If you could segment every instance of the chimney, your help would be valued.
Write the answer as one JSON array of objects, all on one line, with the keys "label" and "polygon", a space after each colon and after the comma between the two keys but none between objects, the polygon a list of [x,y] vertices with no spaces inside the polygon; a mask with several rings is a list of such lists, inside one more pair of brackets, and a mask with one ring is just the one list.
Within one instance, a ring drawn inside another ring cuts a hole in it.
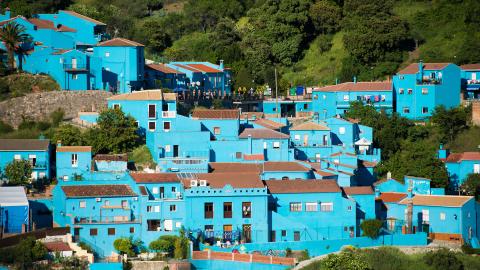
[{"label": "chimney", "polygon": [[223,71],[224,67],[224,60],[220,60],[220,65],[219,65],[221,70]]},{"label": "chimney", "polygon": [[353,82],[356,83],[357,83],[357,77],[355,75],[353,78]]},{"label": "chimney", "polygon": [[4,17],[6,17],[6,19],[10,19],[11,17],[11,15],[10,8],[8,7],[6,8],[5,9]]},{"label": "chimney", "polygon": [[338,78],[336,78],[335,80],[335,84],[336,86],[339,82]]},{"label": "chimney", "polygon": [[375,188],[375,196],[376,198],[380,196],[381,194],[380,190],[378,189],[380,188]]},{"label": "chimney", "polygon": [[392,179],[392,175],[390,171],[388,172],[387,173],[387,179]]},{"label": "chimney", "polygon": [[412,189],[410,188],[408,189],[407,206],[407,221],[406,219],[407,225],[407,234],[412,234],[413,232],[413,206],[412,193]]},{"label": "chimney", "polygon": [[249,153],[251,156],[252,152],[252,137],[250,133],[248,136],[248,141]]},{"label": "chimney", "polygon": [[57,143],[57,147],[61,147],[62,146],[61,141],[62,140],[58,140]]},{"label": "chimney", "polygon": [[423,73],[424,65],[422,60],[420,60],[418,64],[418,71],[420,78],[420,80],[423,80]]}]

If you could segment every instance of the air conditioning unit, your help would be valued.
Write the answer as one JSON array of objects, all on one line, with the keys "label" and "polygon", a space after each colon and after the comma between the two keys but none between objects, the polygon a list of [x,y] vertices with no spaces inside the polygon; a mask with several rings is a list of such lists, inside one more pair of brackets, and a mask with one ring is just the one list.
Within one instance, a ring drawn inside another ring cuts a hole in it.
[{"label": "air conditioning unit", "polygon": [[101,198],[96,198],[96,202],[100,202],[101,200]]},{"label": "air conditioning unit", "polygon": [[200,180],[199,182],[200,186],[207,186],[207,181],[205,180]]},{"label": "air conditioning unit", "polygon": [[178,199],[182,199],[183,196],[182,195],[180,192],[176,192],[176,198]]},{"label": "air conditioning unit", "polygon": [[196,180],[190,180],[190,186],[193,187],[198,185],[198,181]]},{"label": "air conditioning unit", "polygon": [[138,197],[134,197],[133,199],[134,201],[138,201]]}]

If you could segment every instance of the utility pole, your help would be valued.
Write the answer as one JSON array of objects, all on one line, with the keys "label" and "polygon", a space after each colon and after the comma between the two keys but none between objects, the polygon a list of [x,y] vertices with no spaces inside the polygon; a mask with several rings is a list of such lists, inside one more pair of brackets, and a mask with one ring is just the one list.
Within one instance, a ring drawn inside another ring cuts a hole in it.
[{"label": "utility pole", "polygon": [[278,99],[278,92],[277,75],[277,71],[275,66],[275,90],[276,102],[276,106],[277,118],[281,118],[279,116]]}]

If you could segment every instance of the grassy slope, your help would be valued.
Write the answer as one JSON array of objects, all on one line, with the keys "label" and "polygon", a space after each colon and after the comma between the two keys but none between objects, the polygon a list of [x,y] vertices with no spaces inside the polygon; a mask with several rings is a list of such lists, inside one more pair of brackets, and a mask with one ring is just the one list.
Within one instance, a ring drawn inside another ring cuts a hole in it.
[{"label": "grassy slope", "polygon": [[453,152],[477,151],[480,151],[480,127],[471,127],[471,128],[459,134],[456,138],[454,142],[453,142],[446,146]]},{"label": "grassy slope", "polygon": [[342,59],[347,55],[343,43],[343,32],[339,32],[333,36],[331,43],[332,43],[332,47],[327,52],[320,53],[320,37],[317,37],[310,45],[303,58],[298,62],[297,62],[293,68],[283,71],[285,72],[283,76],[286,80],[295,84],[318,85],[322,85],[333,84],[335,81],[335,73],[339,72],[341,68]]}]

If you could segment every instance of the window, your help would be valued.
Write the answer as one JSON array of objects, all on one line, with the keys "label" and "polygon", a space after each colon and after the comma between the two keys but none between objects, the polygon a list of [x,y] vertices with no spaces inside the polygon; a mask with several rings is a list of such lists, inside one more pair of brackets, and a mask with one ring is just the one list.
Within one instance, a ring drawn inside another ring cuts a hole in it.
[{"label": "window", "polygon": [[423,114],[427,114],[428,112],[428,107],[422,107],[422,112]]},{"label": "window", "polygon": [[285,230],[281,230],[281,235],[282,237],[286,237],[287,235],[287,231]]},{"label": "window", "polygon": [[302,203],[298,202],[293,202],[291,203],[290,204],[290,212],[301,212],[302,210]]},{"label": "window", "polygon": [[36,162],[36,155],[29,155],[29,160],[33,168],[34,166],[35,168]]},{"label": "window", "polygon": [[308,104],[306,102],[303,106],[303,107],[305,110],[308,109]]},{"label": "window", "polygon": [[157,187],[153,187],[152,192],[154,194],[158,194],[159,192],[159,188]]},{"label": "window", "polygon": [[205,203],[204,206],[204,218],[208,219],[212,219],[214,214],[213,203]]},{"label": "window", "polygon": [[382,102],[386,101],[386,95],[381,95],[381,100]]},{"label": "window", "polygon": [[324,147],[326,145],[328,145],[328,135],[323,135],[323,143]]},{"label": "window", "polygon": [[164,230],[167,231],[172,231],[173,229],[173,221],[171,220],[164,220]]},{"label": "window", "polygon": [[171,127],[171,123],[168,121],[164,122],[163,123],[163,127],[164,131],[168,131],[167,132],[169,131]]},{"label": "window", "polygon": [[318,211],[318,203],[314,202],[307,202],[306,205],[306,211],[309,212],[314,212]]},{"label": "window", "polygon": [[120,109],[120,104],[113,104],[113,108],[116,109]]},{"label": "window", "polygon": [[14,156],[14,160],[21,160],[21,155],[19,154],[15,154]]},{"label": "window", "polygon": [[409,114],[410,112],[410,111],[409,107],[403,107],[403,113],[405,114]]},{"label": "window", "polygon": [[122,208],[128,208],[129,205],[127,200],[122,200],[121,203]]},{"label": "window", "polygon": [[105,57],[109,57],[110,55],[110,53],[109,52],[105,52]]},{"label": "window", "polygon": [[341,134],[345,134],[345,127],[340,127],[339,130],[340,135]]},{"label": "window", "polygon": [[71,154],[71,161],[72,167],[78,167],[78,158],[77,154]]},{"label": "window", "polygon": [[150,131],[155,131],[156,127],[156,122],[154,121],[150,121],[149,120],[148,125]]},{"label": "window", "polygon": [[163,103],[162,106],[162,111],[168,111],[168,104],[167,103]]},{"label": "window", "polygon": [[426,209],[422,210],[422,219],[423,223],[428,223],[429,221],[429,210],[424,210]]},{"label": "window", "polygon": [[169,145],[165,145],[165,152],[171,152],[171,146]]},{"label": "window", "polygon": [[321,211],[324,212],[332,212],[333,210],[333,203],[329,202],[323,202],[319,205],[321,206]]},{"label": "window", "polygon": [[171,206],[170,204],[170,212],[176,212],[176,205],[172,204]]},{"label": "window", "polygon": [[216,135],[220,135],[221,133],[220,127],[214,127],[214,134]]},{"label": "window", "polygon": [[300,241],[300,232],[298,231],[294,231],[294,241]]},{"label": "window", "polygon": [[408,90],[408,94],[412,94],[413,93],[413,89],[409,88]]},{"label": "window", "polygon": [[241,159],[242,157],[242,152],[236,152],[235,155],[236,159]]},{"label": "window", "polygon": [[349,95],[344,95],[343,98],[344,101],[349,101]]},{"label": "window", "polygon": [[151,118],[156,118],[156,105],[154,104],[149,104],[148,107],[148,117]]},{"label": "window", "polygon": [[130,227],[129,232],[131,233],[135,233],[135,228],[134,227]]},{"label": "window", "polygon": [[160,220],[158,219],[150,219],[152,220],[147,220],[147,230],[150,231],[159,231],[160,227]]},{"label": "window", "polygon": [[300,140],[300,135],[294,135],[294,139],[296,140]]},{"label": "window", "polygon": [[171,189],[172,193],[173,193],[177,192],[177,188],[176,187],[172,187]]},{"label": "window", "polygon": [[280,142],[273,142],[273,148],[277,148],[276,149],[280,148]]},{"label": "window", "polygon": [[79,207],[82,208],[86,208],[86,201],[80,201],[79,203]]},{"label": "window", "polygon": [[264,142],[263,144],[263,148],[266,149],[267,149],[267,142]]},{"label": "window", "polygon": [[108,235],[115,235],[115,228],[108,228]]},{"label": "window", "polygon": [[98,235],[98,229],[96,228],[91,228],[90,231],[90,236],[94,236]]},{"label": "window", "polygon": [[224,212],[223,216],[225,217],[223,218],[232,218],[232,203],[230,202],[224,202],[223,206]]},{"label": "window", "polygon": [[425,94],[423,95],[428,94],[428,88],[422,88],[422,94]]},{"label": "window", "polygon": [[159,213],[160,211],[160,206],[154,206],[154,212]]},{"label": "window", "polygon": [[78,75],[77,74],[73,74],[72,76],[72,80],[77,80],[78,79]]},{"label": "window", "polygon": [[110,204],[109,200],[105,200],[104,203],[105,206],[109,206]]},{"label": "window", "polygon": [[473,169],[473,173],[480,174],[480,164],[474,164]]},{"label": "window", "polygon": [[441,214],[440,212],[440,220],[445,220],[446,218],[446,214],[442,212]]},{"label": "window", "polygon": [[147,212],[152,212],[153,208],[153,207],[149,205],[148,207],[147,205]]},{"label": "window", "polygon": [[352,206],[348,206],[347,209],[349,211],[351,211],[352,210]]},{"label": "window", "polygon": [[245,218],[251,218],[251,202],[242,202],[242,217]]}]

